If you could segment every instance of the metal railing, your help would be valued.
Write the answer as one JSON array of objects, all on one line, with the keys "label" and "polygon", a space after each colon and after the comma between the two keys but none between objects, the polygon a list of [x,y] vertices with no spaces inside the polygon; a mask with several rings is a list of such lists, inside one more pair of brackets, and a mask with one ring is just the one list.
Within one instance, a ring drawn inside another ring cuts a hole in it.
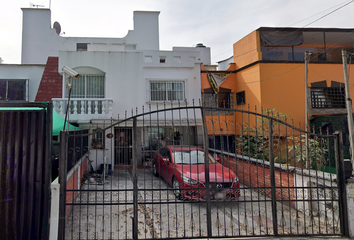
[{"label": "metal railing", "polygon": [[311,88],[311,107],[314,108],[345,108],[346,104],[345,103],[345,92],[344,88]]}]

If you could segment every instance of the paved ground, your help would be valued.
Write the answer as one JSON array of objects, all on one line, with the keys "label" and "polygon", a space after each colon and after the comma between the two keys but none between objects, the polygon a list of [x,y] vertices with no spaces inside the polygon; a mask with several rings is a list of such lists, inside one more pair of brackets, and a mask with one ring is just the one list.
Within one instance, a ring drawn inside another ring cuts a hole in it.
[{"label": "paved ground", "polygon": [[[66,239],[132,239],[134,210],[133,205],[133,184],[131,180],[131,169],[116,169],[112,175],[107,178],[107,184],[97,184],[98,179],[93,183],[86,182],[81,191],[72,202],[76,204],[80,203],[83,205],[74,205],[66,220]],[[138,202],[137,214],[138,218],[138,237],[142,239],[163,238],[191,238],[207,236],[207,202],[194,202],[178,200],[174,197],[171,187],[167,185],[165,181],[152,175],[151,169],[138,169],[138,185],[139,191],[137,192]],[[213,237],[265,236],[274,234],[273,227],[271,201],[246,187],[241,185],[241,198],[237,201],[216,201],[211,203],[211,231]],[[339,222],[335,221],[336,225],[328,224],[332,221],[324,222],[318,218],[309,218],[294,209],[277,203],[278,233],[287,235],[296,234],[339,234]]]}]

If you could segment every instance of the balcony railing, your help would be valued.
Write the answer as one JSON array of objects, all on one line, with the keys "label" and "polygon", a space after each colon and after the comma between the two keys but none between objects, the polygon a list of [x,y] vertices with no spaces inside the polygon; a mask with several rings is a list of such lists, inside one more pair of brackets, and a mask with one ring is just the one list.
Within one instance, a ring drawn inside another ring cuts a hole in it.
[{"label": "balcony railing", "polygon": [[[70,114],[70,120],[88,121],[91,119],[110,119],[112,116],[112,107],[113,101],[112,99],[102,98],[71,98],[70,100],[69,109],[68,113]],[[66,112],[68,100],[67,98],[52,98],[54,110],[64,119]]]},{"label": "balcony railing", "polygon": [[344,88],[311,88],[311,107],[314,108],[344,108],[346,107],[345,98],[345,92]]}]

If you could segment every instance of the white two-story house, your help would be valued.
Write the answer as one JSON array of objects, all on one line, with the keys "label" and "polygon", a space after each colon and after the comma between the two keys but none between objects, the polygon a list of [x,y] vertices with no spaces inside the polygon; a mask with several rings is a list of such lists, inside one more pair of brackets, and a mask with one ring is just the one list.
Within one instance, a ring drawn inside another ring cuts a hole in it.
[{"label": "white two-story house", "polygon": [[[124,38],[96,38],[64,37],[60,35],[60,25],[56,22],[51,29],[51,17],[49,9],[23,9],[22,63],[46,64],[36,96],[36,101],[52,101],[55,110],[63,119],[68,111],[67,120],[81,129],[87,129],[91,132],[105,128],[120,121],[136,112],[141,113],[163,108],[165,103],[167,107],[189,106],[198,105],[201,98],[200,64],[210,65],[210,48],[199,44],[195,47],[175,47],[170,51],[160,51],[159,46],[159,25],[158,20],[159,12],[134,11],[134,27]],[[92,165],[99,166],[104,156],[111,156],[109,161],[113,166],[130,164],[130,154],[120,154],[131,148],[130,140],[123,146],[119,144],[119,139],[123,136],[131,140],[132,129],[131,122],[107,130],[105,134],[99,134],[89,139],[90,153],[90,158],[96,162]],[[153,142],[163,138],[167,141],[178,131],[181,136],[180,144],[196,144],[201,137],[202,131],[191,131],[200,132],[196,136],[183,139],[183,134],[190,130],[187,122],[183,123],[179,119],[185,119],[187,113],[183,112],[177,118],[169,113],[163,116],[165,122],[174,122],[167,127],[157,121],[157,115],[150,115],[148,126],[146,121],[138,120],[138,127],[145,123],[144,134],[142,128],[138,135],[141,140],[141,151],[138,155],[144,155],[144,149],[151,149],[155,147]],[[69,79],[73,86],[71,90],[69,108],[67,112],[69,90],[66,86],[66,77],[62,70],[64,65],[73,69],[81,75],[78,79]],[[197,128],[201,127],[202,122],[200,113],[193,117]],[[107,138],[108,133],[113,133],[113,141]]]}]

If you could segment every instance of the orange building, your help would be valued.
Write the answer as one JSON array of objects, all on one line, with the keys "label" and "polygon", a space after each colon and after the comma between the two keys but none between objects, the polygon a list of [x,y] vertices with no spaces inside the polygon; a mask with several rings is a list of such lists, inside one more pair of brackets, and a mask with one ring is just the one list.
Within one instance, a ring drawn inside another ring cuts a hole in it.
[{"label": "orange building", "polygon": [[[260,108],[275,109],[281,113],[287,114],[289,118],[293,119],[295,127],[300,125],[304,130],[305,122],[305,89],[308,93],[308,119],[317,115],[333,115],[346,113],[345,102],[344,79],[341,49],[347,50],[348,54],[354,53],[354,29],[314,28],[273,28],[261,27],[233,44],[234,62],[230,64],[228,69],[223,71],[210,71],[202,67],[202,90],[204,107],[210,105],[210,99],[216,99],[219,107],[241,109],[247,110],[250,105],[250,111],[255,111],[255,106],[260,113]],[[240,119],[227,113],[226,118],[236,124],[229,124],[226,133],[221,120],[219,126],[208,127],[209,134],[237,134],[235,127]],[[218,86],[219,91],[216,95],[209,78],[213,75],[231,74]],[[305,71],[304,57],[306,50],[311,53],[308,71],[308,84],[305,88]],[[352,98],[354,94],[354,71],[349,71],[350,91]]]}]

